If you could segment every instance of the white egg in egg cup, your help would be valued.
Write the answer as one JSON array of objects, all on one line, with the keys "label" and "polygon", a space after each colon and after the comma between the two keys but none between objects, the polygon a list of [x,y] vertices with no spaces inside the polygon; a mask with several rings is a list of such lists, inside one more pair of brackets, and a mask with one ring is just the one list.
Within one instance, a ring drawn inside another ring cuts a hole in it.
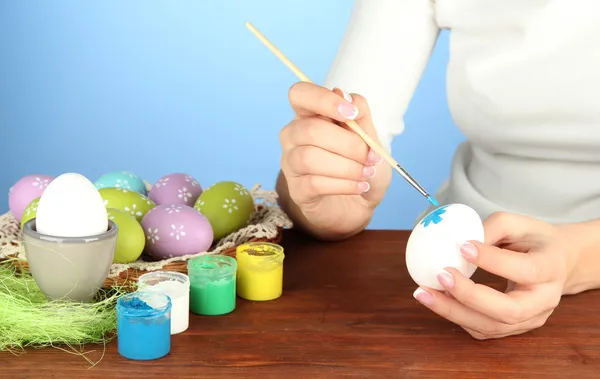
[{"label": "white egg in egg cup", "polygon": [[468,279],[475,273],[477,266],[465,259],[460,252],[460,246],[468,241],[484,241],[484,232],[483,223],[477,212],[472,208],[466,205],[457,203],[436,208],[425,216],[417,223],[410,236],[406,248],[406,265],[410,276],[418,285],[438,290],[445,290],[436,277],[446,268],[451,267],[456,269]]},{"label": "white egg in egg cup", "polygon": [[52,236],[40,233],[36,229],[36,218],[25,223],[23,229],[23,245],[30,272],[38,286],[48,299],[55,300],[67,300],[81,302],[91,302],[103,284],[108,275],[114,256],[118,233],[118,226],[109,219],[107,231],[96,235],[80,237],[68,237]]}]

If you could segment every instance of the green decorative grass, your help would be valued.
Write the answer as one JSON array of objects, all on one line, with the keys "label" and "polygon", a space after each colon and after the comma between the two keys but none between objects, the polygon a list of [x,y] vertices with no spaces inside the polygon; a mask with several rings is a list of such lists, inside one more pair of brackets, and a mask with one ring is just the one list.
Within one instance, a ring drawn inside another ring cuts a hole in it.
[{"label": "green decorative grass", "polygon": [[16,269],[16,265],[10,261],[0,262],[0,351],[9,351],[14,353],[25,352],[25,348],[33,348],[54,347],[70,353],[81,355],[93,365],[82,350],[84,344],[100,344],[104,347],[106,343],[116,337],[116,300],[127,292],[116,287],[109,291],[101,290],[92,303],[83,303],[67,301],[48,301],[38,287],[30,274]]}]

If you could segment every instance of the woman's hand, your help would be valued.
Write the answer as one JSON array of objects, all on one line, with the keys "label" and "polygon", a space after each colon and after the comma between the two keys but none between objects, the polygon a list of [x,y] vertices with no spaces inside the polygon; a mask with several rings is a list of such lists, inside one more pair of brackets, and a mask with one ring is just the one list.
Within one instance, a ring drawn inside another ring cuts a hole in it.
[{"label": "woman's hand", "polygon": [[574,254],[568,254],[567,238],[560,228],[535,219],[508,213],[496,213],[484,221],[485,244],[465,241],[461,248],[461,252],[465,258],[484,270],[507,279],[508,285],[504,293],[483,285],[475,283],[451,267],[438,275],[438,280],[448,293],[444,293],[428,288],[420,288],[415,291],[415,298],[434,312],[460,326],[476,339],[488,339],[520,334],[542,326],[558,304],[563,294],[567,278],[574,265]]},{"label": "woman's hand", "polygon": [[364,141],[342,123],[348,120],[355,120],[374,140],[378,141],[367,103],[361,96],[348,94],[338,89],[332,91],[312,83],[300,82],[290,88],[289,101],[297,116],[281,131],[280,140],[282,149],[281,172],[277,189],[280,196],[280,204],[300,226],[321,237],[329,239],[345,238],[362,230],[369,222],[376,206],[380,203],[391,180],[391,168],[387,165],[379,165],[382,159],[371,151]]}]

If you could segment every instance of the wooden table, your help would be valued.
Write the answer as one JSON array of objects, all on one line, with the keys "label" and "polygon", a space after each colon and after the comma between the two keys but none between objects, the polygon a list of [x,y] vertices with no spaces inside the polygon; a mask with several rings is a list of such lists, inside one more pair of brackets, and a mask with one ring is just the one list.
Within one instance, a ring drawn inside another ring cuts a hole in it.
[{"label": "wooden table", "polygon": [[[90,378],[158,378],[165,379],[228,378],[400,378],[512,378],[516,379],[553,378],[600,378],[600,290],[565,298],[545,327],[524,335],[497,340],[478,341],[416,302],[411,295],[416,287],[407,274],[403,252],[409,233],[404,231],[368,231],[342,243],[317,243],[292,232],[286,232],[283,243],[286,250],[284,296],[274,302],[256,303],[240,300],[234,313],[218,317],[201,317],[192,315],[190,329],[184,334],[173,336],[171,355],[153,362],[129,361],[118,356],[116,341],[109,344],[103,353],[103,347],[89,346],[97,351],[89,357],[97,361],[104,352],[102,360],[93,368],[81,358],[55,349],[31,350],[18,357],[0,352],[0,378]],[[502,281],[479,271],[473,279],[502,287]]]}]

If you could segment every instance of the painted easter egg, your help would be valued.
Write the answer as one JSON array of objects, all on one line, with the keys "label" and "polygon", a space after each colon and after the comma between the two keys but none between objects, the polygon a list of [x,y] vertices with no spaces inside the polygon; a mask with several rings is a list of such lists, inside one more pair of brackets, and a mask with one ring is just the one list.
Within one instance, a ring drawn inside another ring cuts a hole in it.
[{"label": "painted easter egg", "polygon": [[39,203],[40,197],[39,197],[35,199],[25,208],[25,209],[22,216],[21,223],[21,228],[22,230],[26,222],[36,217],[37,211],[37,207]]},{"label": "painted easter egg", "polygon": [[41,196],[36,210],[36,228],[39,233],[52,236],[67,237],[81,237],[92,236],[104,233],[108,230],[108,218],[106,209],[102,198],[92,182],[82,175],[75,173],[66,173],[53,180],[47,187]]},{"label": "painted easter egg", "polygon": [[94,182],[97,189],[116,187],[114,188],[121,188],[137,192],[143,195],[147,195],[147,190],[144,181],[138,176],[128,171],[115,171],[103,175]]},{"label": "painted easter egg", "polygon": [[456,269],[469,279],[478,267],[466,260],[460,253],[460,246],[465,242],[471,240],[484,242],[484,230],[482,220],[474,209],[464,204],[451,204],[435,209],[420,220],[411,233],[406,248],[406,263],[408,271],[411,277],[418,285],[439,290],[444,290],[436,277],[447,267],[452,267]]},{"label": "painted easter egg", "polygon": [[157,205],[147,197],[135,191],[121,188],[109,187],[111,188],[103,188],[98,190],[104,201],[105,206],[108,208],[120,209],[135,217],[138,222],[140,221],[146,213]]},{"label": "painted easter egg", "polygon": [[114,221],[118,228],[118,233],[114,256],[113,263],[121,263],[125,264],[135,262],[141,255],[145,246],[145,234],[140,224],[136,219],[136,218],[124,210],[112,208],[107,208],[108,219]]},{"label": "painted easter egg", "polygon": [[141,222],[146,238],[146,252],[152,257],[158,260],[166,259],[172,257],[179,256],[207,251],[213,243],[213,232],[209,221],[203,215],[193,208],[183,204],[172,204],[170,205],[158,205],[144,216]]},{"label": "painted easter egg", "polygon": [[41,174],[36,174],[34,175],[28,175],[22,178],[11,187],[9,191],[9,209],[17,221],[21,221],[25,208],[35,199],[41,196],[45,190],[55,177]]},{"label": "painted easter egg", "polygon": [[215,184],[207,189],[200,195],[195,204],[194,208],[203,214],[210,222],[214,232],[214,239],[218,240],[240,229],[248,224],[254,212],[254,200],[246,188],[236,182],[228,181],[224,181]]},{"label": "painted easter egg", "polygon": [[189,206],[193,206],[197,198],[203,191],[198,181],[189,175],[182,173],[173,173],[162,177],[152,186],[148,197],[158,205],[169,204],[184,204]]}]

